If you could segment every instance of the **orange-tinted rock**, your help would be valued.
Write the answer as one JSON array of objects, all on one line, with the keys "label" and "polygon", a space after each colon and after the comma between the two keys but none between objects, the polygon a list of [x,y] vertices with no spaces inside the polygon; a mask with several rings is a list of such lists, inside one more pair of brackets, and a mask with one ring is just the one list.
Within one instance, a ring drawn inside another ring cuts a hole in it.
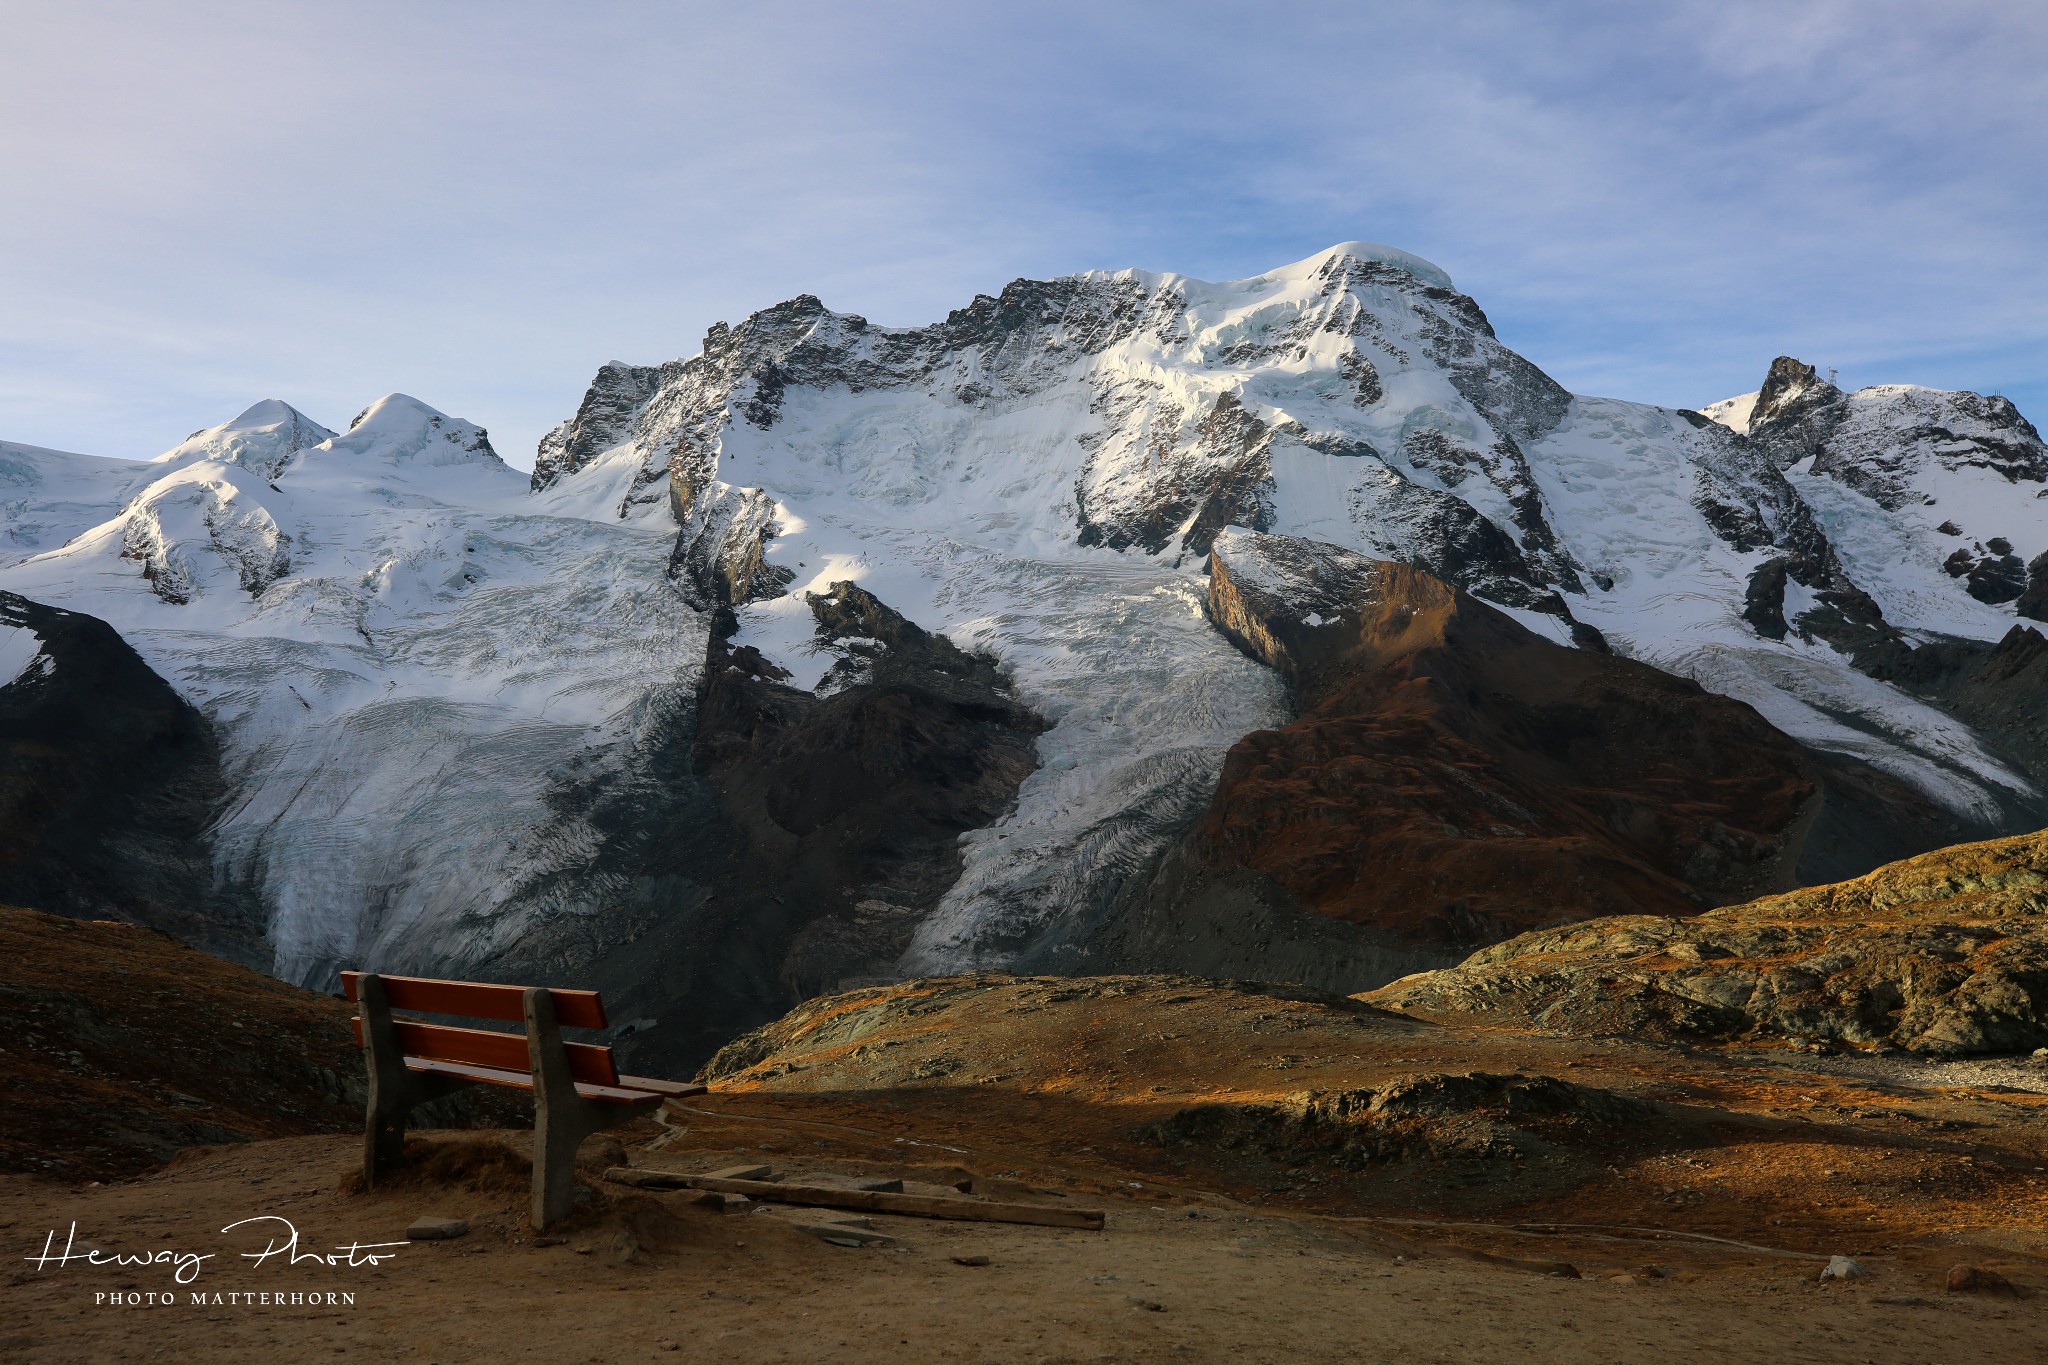
[{"label": "orange-tinted rock", "polygon": [[1422,944],[1478,944],[1537,926],[1620,912],[1680,914],[1784,884],[1788,840],[1819,790],[1807,754],[1749,707],[1637,662],[1555,644],[1428,573],[1309,542],[1232,530],[1219,540],[1212,560],[1210,611],[1220,627],[1250,652],[1290,675],[1297,686],[1301,717],[1289,727],[1249,735],[1232,750],[1197,840],[1211,871],[1248,867],[1278,883],[1303,906]]},{"label": "orange-tinted rock", "polygon": [[1946,1278],[1946,1291],[1952,1293],[1967,1293],[2017,1297],[2019,1292],[2012,1282],[1998,1273],[1967,1264],[1958,1264],[1950,1268]]}]

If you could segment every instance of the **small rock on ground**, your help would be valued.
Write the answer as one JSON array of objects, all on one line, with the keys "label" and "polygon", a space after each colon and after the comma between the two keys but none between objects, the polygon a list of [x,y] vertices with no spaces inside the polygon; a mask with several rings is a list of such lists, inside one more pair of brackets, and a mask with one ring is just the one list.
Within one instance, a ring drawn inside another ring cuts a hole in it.
[{"label": "small rock on ground", "polygon": [[744,1195],[713,1191],[702,1191],[689,1201],[696,1205],[725,1213],[746,1213],[753,1201]]},{"label": "small rock on ground", "polygon": [[1967,1264],[1958,1264],[1949,1270],[1946,1280],[1946,1290],[1951,1293],[1968,1293],[2018,1296],[2018,1289],[2007,1279],[1998,1273]]},{"label": "small rock on ground", "polygon": [[833,1244],[852,1246],[877,1245],[894,1245],[895,1238],[847,1223],[835,1222],[793,1222],[792,1227]]},{"label": "small rock on ground", "polygon": [[423,1217],[414,1221],[406,1230],[406,1239],[414,1241],[452,1239],[466,1235],[470,1229],[466,1220],[440,1217]]}]

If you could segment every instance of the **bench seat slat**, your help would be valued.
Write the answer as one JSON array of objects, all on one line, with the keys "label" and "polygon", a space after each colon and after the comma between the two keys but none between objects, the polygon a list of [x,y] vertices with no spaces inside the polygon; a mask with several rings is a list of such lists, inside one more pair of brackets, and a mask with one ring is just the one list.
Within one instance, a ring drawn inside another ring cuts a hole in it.
[{"label": "bench seat slat", "polygon": [[619,1075],[618,1084],[624,1088],[649,1091],[673,1098],[693,1096],[708,1093],[708,1087],[704,1084],[678,1082],[639,1076]]},{"label": "bench seat slat", "polygon": [[[405,1053],[425,1058],[466,1063],[498,1069],[526,1072],[530,1064],[526,1035],[428,1024],[407,1020],[392,1021],[400,1047]],[[565,1042],[563,1046],[569,1061],[571,1074],[576,1081],[605,1086],[618,1086],[619,1078],[610,1047]],[[358,1046],[363,1046],[362,1024],[359,1016],[352,1021]]]},{"label": "bench seat slat", "polygon": [[[389,1005],[394,1009],[484,1019],[523,1021],[525,987],[384,975]],[[609,1025],[599,992],[550,988],[558,1023],[565,1027],[604,1028]],[[351,1002],[357,1001],[360,972],[341,972],[344,995]]]},{"label": "bench seat slat", "polygon": [[[528,1071],[514,1071],[407,1055],[403,1061],[410,1070],[519,1089],[532,1090],[532,1077]],[[575,1084],[577,1093],[585,1099],[647,1107],[655,1106],[664,1099],[663,1095],[610,1086],[579,1083]]]}]

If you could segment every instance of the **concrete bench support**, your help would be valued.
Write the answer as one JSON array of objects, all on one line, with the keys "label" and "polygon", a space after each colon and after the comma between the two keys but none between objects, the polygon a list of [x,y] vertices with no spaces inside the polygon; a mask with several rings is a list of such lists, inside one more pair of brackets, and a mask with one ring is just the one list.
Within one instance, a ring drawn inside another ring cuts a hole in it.
[{"label": "concrete bench support", "polygon": [[367,1060],[368,1086],[364,1156],[365,1186],[371,1189],[402,1160],[407,1117],[414,1107],[474,1084],[451,1076],[426,1074],[408,1069],[395,1032],[387,993],[382,977],[365,973],[359,984],[359,1012]]},{"label": "concrete bench support", "polygon": [[623,1105],[586,1099],[577,1093],[550,992],[544,988],[528,988],[524,993],[525,1020],[533,1081],[535,1112],[531,1222],[540,1231],[567,1217],[575,1207],[575,1158],[582,1141],[590,1135],[628,1121],[644,1111]]}]

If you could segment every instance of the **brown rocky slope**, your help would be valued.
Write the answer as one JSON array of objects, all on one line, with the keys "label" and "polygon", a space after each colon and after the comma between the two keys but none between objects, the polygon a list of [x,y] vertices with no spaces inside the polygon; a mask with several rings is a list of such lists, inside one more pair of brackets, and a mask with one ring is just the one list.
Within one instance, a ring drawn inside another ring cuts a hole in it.
[{"label": "brown rocky slope", "polygon": [[185,1147],[358,1127],[365,1084],[346,1005],[184,946],[157,931],[117,922],[82,920],[0,905],[0,1112],[0,1169],[84,1180],[129,1175],[166,1161]]},{"label": "brown rocky slope", "polygon": [[1095,937],[1098,965],[1299,979],[1330,989],[1358,990],[1423,967],[1447,966],[1476,946],[1539,927],[1644,909],[1667,917],[1853,871],[1954,838],[1943,816],[1909,788],[1869,769],[1807,751],[1745,705],[1599,648],[1567,649],[1425,572],[1310,541],[1229,529],[1214,543],[1208,609],[1222,632],[1294,682],[1300,718],[1282,729],[1250,734],[1231,750],[1206,817]]},{"label": "brown rocky slope", "polygon": [[[0,904],[0,1145],[0,1171],[71,1181],[122,1179],[161,1165],[185,1149],[312,1133],[360,1131],[366,1087],[364,1064],[351,1030],[349,1005],[178,943],[161,931],[114,921],[83,920]],[[422,1107],[416,1121],[423,1124],[508,1123],[531,1113],[523,1093],[479,1087]]]},{"label": "brown rocky slope", "polygon": [[1456,968],[1412,976],[1364,997],[1380,1005],[1436,1019],[1472,1019],[1579,1034],[1615,1034],[1693,1042],[1796,1041],[1941,1055],[2027,1052],[2048,1045],[2048,830],[2035,834],[1946,848],[1886,866],[1854,880],[1795,891],[1689,917],[1642,915],[1613,917],[1529,933],[1477,952]]}]

